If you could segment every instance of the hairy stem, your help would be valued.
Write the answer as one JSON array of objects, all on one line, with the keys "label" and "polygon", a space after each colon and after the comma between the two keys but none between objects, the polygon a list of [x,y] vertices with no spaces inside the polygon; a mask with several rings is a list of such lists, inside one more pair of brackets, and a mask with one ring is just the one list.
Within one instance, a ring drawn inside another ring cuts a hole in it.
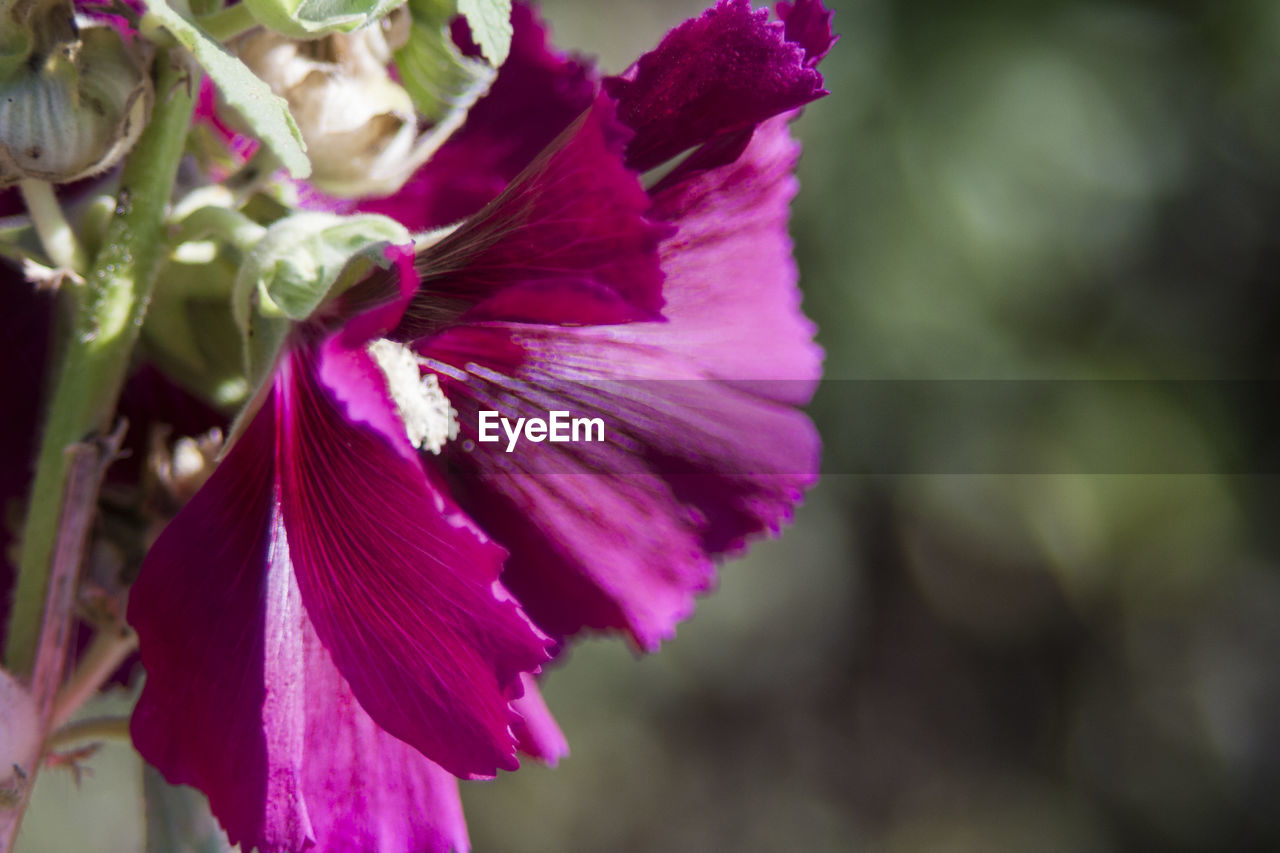
[{"label": "hairy stem", "polygon": [[75,316],[54,384],[22,537],[22,551],[5,652],[6,668],[19,677],[31,674],[48,590],[50,569],[69,469],[65,449],[109,426],[161,260],[159,252],[164,243],[163,220],[193,109],[194,80],[163,51],[158,58],[158,99],[151,121],[124,165],[118,204],[100,252],[79,291]]},{"label": "hairy stem", "polygon": [[0,806],[0,853],[11,853],[44,751],[45,740],[70,643],[73,603],[84,546],[96,512],[96,499],[103,475],[118,453],[124,430],[122,425],[113,435],[96,441],[74,444],[66,450],[68,472],[64,500],[59,514],[49,582],[49,594],[44,604],[38,647],[30,680],[30,692],[38,718],[38,726],[31,740],[21,745],[22,753],[14,766],[17,788],[7,790]]}]

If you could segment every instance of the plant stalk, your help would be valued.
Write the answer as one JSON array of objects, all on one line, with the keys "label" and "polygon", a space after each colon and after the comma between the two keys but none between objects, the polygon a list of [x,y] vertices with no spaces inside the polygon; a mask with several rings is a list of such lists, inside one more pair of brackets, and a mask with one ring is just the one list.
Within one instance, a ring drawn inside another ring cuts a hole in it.
[{"label": "plant stalk", "polygon": [[65,449],[91,436],[108,430],[159,267],[164,240],[163,223],[193,110],[196,81],[164,50],[157,56],[157,102],[150,122],[124,164],[117,206],[100,251],[77,295],[74,321],[58,365],[22,536],[22,550],[5,652],[6,667],[19,678],[32,674],[69,467]]}]

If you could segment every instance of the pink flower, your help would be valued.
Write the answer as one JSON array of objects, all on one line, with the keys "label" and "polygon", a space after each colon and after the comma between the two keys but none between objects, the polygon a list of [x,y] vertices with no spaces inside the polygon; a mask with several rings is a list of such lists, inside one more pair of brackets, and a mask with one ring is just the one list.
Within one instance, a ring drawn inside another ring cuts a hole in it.
[{"label": "pink flower", "polygon": [[[132,591],[130,609],[148,678],[131,727],[138,750],[171,780],[203,789],[233,841],[269,851],[466,850],[455,777],[478,778],[516,767],[516,749],[550,761],[565,753],[564,743],[531,679],[563,639],[585,627],[623,629],[644,649],[656,648],[714,579],[714,559],[780,527],[817,473],[818,438],[801,412],[821,372],[812,326],[800,313],[786,222],[796,150],[785,125],[791,111],[824,93],[815,64],[831,43],[828,14],[814,1],[779,7],[786,23],[771,23],[744,0],[729,0],[677,29],[627,73],[598,87],[590,69],[547,51],[543,29],[527,7],[516,7],[513,51],[493,88],[452,141],[396,197],[364,204],[418,229],[462,222],[434,246],[390,250],[394,267],[343,294],[294,331],[259,407],[214,474],[155,544]],[[461,434],[428,457],[377,355],[379,344],[412,351],[458,412]],[[598,444],[524,444],[516,454],[477,440],[479,409],[518,416],[552,407],[606,420],[609,440]],[[647,192],[637,174],[689,149],[690,157]]]}]

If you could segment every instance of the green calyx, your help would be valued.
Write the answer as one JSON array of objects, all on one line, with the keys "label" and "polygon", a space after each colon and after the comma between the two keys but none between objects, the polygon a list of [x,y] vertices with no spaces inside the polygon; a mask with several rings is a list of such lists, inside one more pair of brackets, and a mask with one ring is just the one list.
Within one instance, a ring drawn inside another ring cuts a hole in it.
[{"label": "green calyx", "polygon": [[[450,32],[450,22],[461,10],[461,5],[451,0],[409,0],[410,36],[406,43],[396,51],[395,60],[402,82],[420,113],[430,121],[443,123],[453,114],[464,114],[486,92],[496,76],[496,64],[464,56],[453,42]],[[511,38],[509,32],[500,54],[504,60]],[[509,30],[510,9],[508,4],[506,21]],[[472,19],[468,16],[467,21],[476,33]]]},{"label": "green calyx", "polygon": [[375,267],[387,267],[386,247],[411,243],[410,232],[393,220],[379,215],[342,216],[324,213],[297,213],[272,225],[254,248],[245,257],[235,281],[232,296],[232,314],[243,336],[245,368],[250,389],[258,387],[268,376],[293,325],[308,319],[324,304],[364,278]]}]

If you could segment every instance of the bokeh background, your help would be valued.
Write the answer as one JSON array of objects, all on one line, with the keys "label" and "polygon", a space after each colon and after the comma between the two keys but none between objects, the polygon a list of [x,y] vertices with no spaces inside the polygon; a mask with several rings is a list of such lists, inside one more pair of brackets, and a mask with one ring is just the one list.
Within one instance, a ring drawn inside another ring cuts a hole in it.
[{"label": "bokeh background", "polygon": [[[825,476],[784,536],[725,566],[720,587],[657,657],[637,659],[621,641],[588,640],[545,680],[545,693],[574,750],[555,770],[533,767],[464,789],[474,848],[482,853],[858,851],[973,853],[1280,850],[1280,560],[1275,459],[1250,455],[1279,425],[1263,400],[1226,403],[1208,420],[1162,379],[1203,380],[1274,378],[1280,256],[1280,4],[1272,0],[835,0],[841,42],[822,66],[832,96],[811,106],[795,127],[805,146],[793,224],[807,312],[819,321],[829,376],[811,410],[826,440]],[[702,2],[545,0],[558,41],[618,71]],[[1031,381],[1050,400],[1039,431],[1020,418],[965,419],[929,396],[887,418],[867,401],[870,381],[995,380]],[[112,799],[137,768],[111,750],[75,796],[120,832],[105,850],[126,850],[131,816]],[[28,851],[97,849],[46,840],[41,827],[64,823],[71,781],[47,772],[32,812]],[[1172,435],[1177,449],[1133,469],[1122,459]],[[1016,451],[1027,469],[985,472],[970,461]],[[979,453],[952,467],[947,453],[958,445]],[[1075,443],[1121,453],[1070,453]]]}]

